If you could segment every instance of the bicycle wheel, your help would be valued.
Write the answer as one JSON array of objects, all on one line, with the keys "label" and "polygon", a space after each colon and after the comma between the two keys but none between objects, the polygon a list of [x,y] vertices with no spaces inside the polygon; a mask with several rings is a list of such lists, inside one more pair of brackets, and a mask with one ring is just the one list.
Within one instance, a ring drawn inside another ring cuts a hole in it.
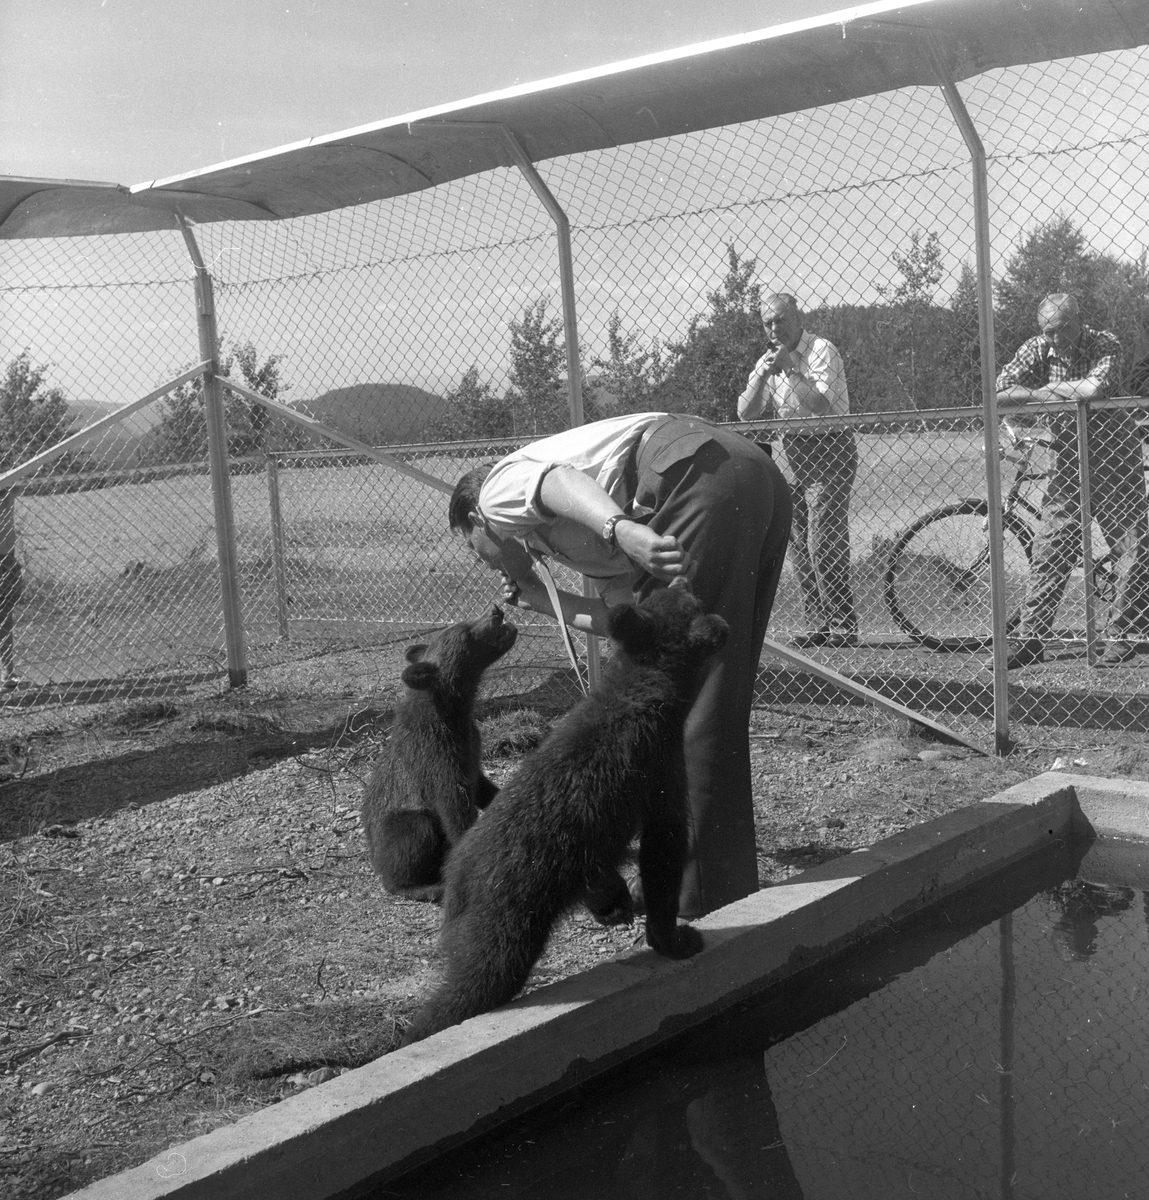
[{"label": "bicycle wheel", "polygon": [[[951,504],[925,515],[898,536],[889,552],[884,577],[885,600],[897,625],[917,641],[934,649],[973,649],[990,644],[992,631],[987,515],[988,506],[985,500],[969,499]],[[1022,520],[1009,515],[1003,522],[1006,599],[1009,629],[1016,627],[1028,577],[1032,532]]]}]

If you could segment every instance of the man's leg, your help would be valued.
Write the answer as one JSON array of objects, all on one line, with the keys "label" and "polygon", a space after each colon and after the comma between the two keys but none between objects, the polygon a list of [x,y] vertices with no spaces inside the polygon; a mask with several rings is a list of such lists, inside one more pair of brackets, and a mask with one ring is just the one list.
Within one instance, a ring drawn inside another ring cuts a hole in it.
[{"label": "man's leg", "polygon": [[822,610],[827,619],[826,623],[835,630],[856,633],[858,625],[850,578],[850,544],[848,516],[850,498],[857,470],[857,451],[852,433],[833,433],[816,439],[821,444],[816,468],[819,480],[810,509],[809,547],[817,578]]},{"label": "man's leg", "polygon": [[816,486],[816,478],[810,470],[809,455],[803,448],[801,440],[790,435],[783,443],[790,472],[790,484],[793,513],[789,549],[789,557],[798,581],[803,601],[803,608],[809,629],[813,631],[825,630],[829,625],[829,614],[824,610],[815,563],[810,546],[811,528],[810,511],[807,487],[812,484]]},{"label": "man's leg", "polygon": [[1146,496],[1141,445],[1135,429],[1114,429],[1112,436],[1098,436],[1090,448],[1091,511],[1116,559],[1115,592],[1105,632],[1109,641],[1135,641],[1149,636],[1149,501]]},{"label": "man's leg", "polygon": [[[653,529],[677,535],[685,546],[692,589],[707,609],[723,617],[731,628],[726,645],[709,663],[687,719],[685,745],[691,823],[691,851],[681,891],[680,912],[693,918],[758,890],[758,876],[750,768],[748,724],[761,647],[785,551],[791,513],[789,490],[774,462],[739,434],[725,434],[650,482],[640,479],[638,502],[656,510],[648,522]],[[639,597],[649,593],[658,582],[643,579],[635,589]]]},{"label": "man's leg", "polygon": [[1022,610],[1019,636],[1026,640],[1047,641],[1051,633],[1053,623],[1071,571],[1080,557],[1080,494],[1076,454],[1061,455],[1054,468],[1043,504],[1041,526],[1032,545],[1031,571]]}]

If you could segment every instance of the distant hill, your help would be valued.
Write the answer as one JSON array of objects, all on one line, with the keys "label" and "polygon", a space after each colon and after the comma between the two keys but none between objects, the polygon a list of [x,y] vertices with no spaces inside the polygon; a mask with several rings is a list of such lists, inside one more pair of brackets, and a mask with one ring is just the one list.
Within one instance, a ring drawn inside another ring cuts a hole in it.
[{"label": "distant hill", "polygon": [[[431,426],[446,413],[449,404],[442,397],[412,385],[389,383],[367,383],[333,390],[316,397],[291,402],[321,422],[371,445],[398,444],[432,439]],[[140,451],[154,440],[162,412],[162,402],[158,402],[113,425],[82,449],[93,468],[123,469],[140,463]],[[119,404],[92,400],[69,401],[71,432],[76,432],[115,411]]]},{"label": "distant hill", "polygon": [[313,398],[292,402],[299,408],[322,422],[367,444],[378,445],[417,442],[433,438],[431,427],[448,413],[449,403],[438,395],[412,385],[389,383],[366,383],[333,390]]},{"label": "distant hill", "polygon": [[[144,410],[138,411],[106,428],[103,433],[81,447],[80,453],[84,454],[94,467],[125,468],[136,464],[139,444],[160,419],[155,404]],[[90,400],[75,400],[68,403],[71,432],[74,433],[114,412],[120,404]]]}]

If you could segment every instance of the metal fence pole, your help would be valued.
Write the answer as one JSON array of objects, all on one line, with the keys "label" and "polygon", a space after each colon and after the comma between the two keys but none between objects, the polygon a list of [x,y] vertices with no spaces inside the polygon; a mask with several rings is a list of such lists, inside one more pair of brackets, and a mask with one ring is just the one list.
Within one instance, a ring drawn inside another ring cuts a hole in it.
[{"label": "metal fence pole", "polygon": [[582,425],[584,419],[573,268],[569,221],[564,211],[548,188],[513,131],[505,126],[498,126],[504,143],[510,153],[515,164],[541,201],[554,222],[557,235],[568,383],[568,401],[571,427]]},{"label": "metal fence pole", "polygon": [[267,453],[266,460],[269,506],[271,554],[274,580],[275,609],[280,636],[283,640],[289,640],[289,627],[287,603],[287,592],[283,529],[279,486],[278,461],[276,453]]},{"label": "metal fence pole", "polygon": [[192,231],[182,216],[178,216],[180,227],[195,269],[196,279],[197,319],[201,358],[211,363],[210,371],[203,376],[203,391],[211,483],[213,499],[229,682],[232,687],[245,686],[247,681],[246,650],[238,571],[227,445],[227,434],[222,389],[217,376],[219,369],[219,350],[212,282]]},{"label": "metal fence pole", "polygon": [[935,39],[927,33],[922,41],[949,108],[968,148],[972,164],[980,350],[980,369],[984,430],[984,451],[988,508],[993,656],[995,748],[998,754],[1007,754],[1012,744],[1009,735],[1009,709],[1007,623],[999,454],[989,210],[985,149]]},{"label": "metal fence pole", "polygon": [[[503,139],[516,165],[544,205],[555,223],[558,245],[568,384],[568,401],[571,427],[580,425],[585,421],[581,383],[581,362],[579,354],[574,278],[569,219],[539,174],[513,131],[503,125],[502,130]],[[586,633],[588,683],[592,688],[599,678],[600,658],[598,639],[592,633]],[[583,596],[594,597],[597,593],[592,581],[583,577]]]},{"label": "metal fence pole", "polygon": [[1087,401],[1079,401],[1077,408],[1077,435],[1079,466],[1080,507],[1082,558],[1083,572],[1086,658],[1088,666],[1094,667],[1096,659],[1095,600],[1093,582],[1091,487],[1088,420],[1089,406]]}]

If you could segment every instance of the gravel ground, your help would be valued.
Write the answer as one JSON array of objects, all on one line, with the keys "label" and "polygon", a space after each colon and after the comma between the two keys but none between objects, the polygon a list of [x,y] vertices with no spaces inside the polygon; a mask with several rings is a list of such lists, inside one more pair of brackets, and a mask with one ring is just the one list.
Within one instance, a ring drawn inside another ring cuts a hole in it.
[{"label": "gravel ground", "polygon": [[[9,718],[0,752],[0,1194],[17,1199],[57,1196],[387,1052],[434,971],[437,908],[386,896],[366,865],[357,809],[363,783],[390,704],[385,690],[364,697],[352,672],[344,695],[328,704],[294,702],[282,692],[207,693],[161,702],[120,703]],[[995,759],[925,740],[871,708],[835,704],[764,703],[752,714],[753,758],[761,883],[765,885],[996,792],[1061,762],[1077,772],[1149,778],[1149,757],[1140,734],[1046,728],[1008,759]],[[530,697],[490,699],[482,714],[488,770],[498,780],[562,707],[545,703],[545,688]],[[530,986],[570,974],[632,946],[636,928],[602,928],[577,911],[558,930]]]}]

